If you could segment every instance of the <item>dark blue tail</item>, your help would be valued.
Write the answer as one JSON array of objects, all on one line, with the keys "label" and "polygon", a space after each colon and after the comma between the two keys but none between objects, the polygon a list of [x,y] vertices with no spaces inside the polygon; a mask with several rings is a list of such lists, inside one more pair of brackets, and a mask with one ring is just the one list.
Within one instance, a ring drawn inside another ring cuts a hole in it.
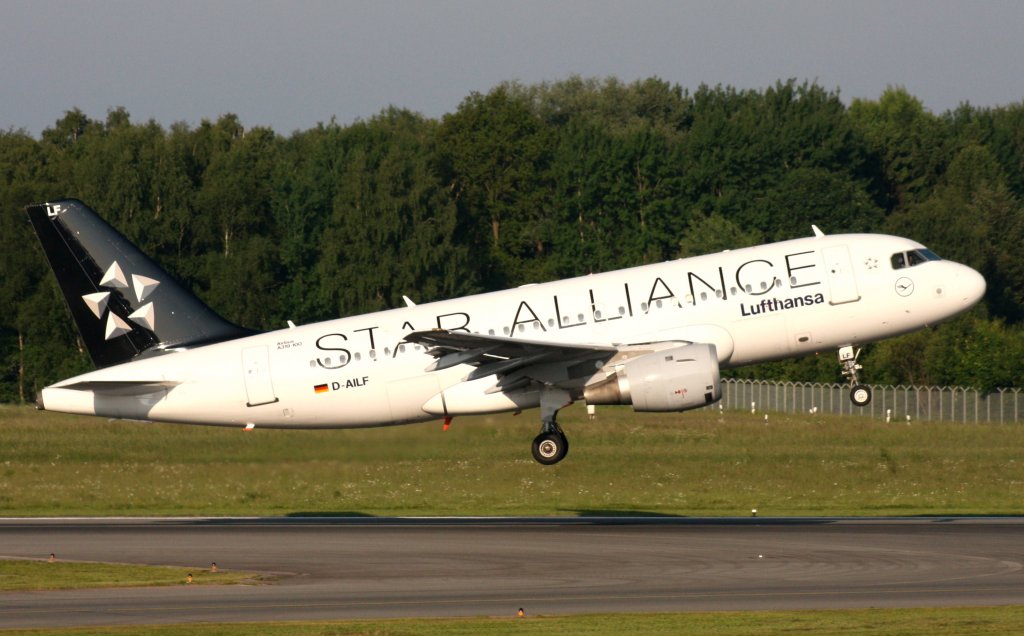
[{"label": "dark blue tail", "polygon": [[92,359],[98,368],[125,362],[144,354],[232,339],[255,333],[224,320],[146,256],[125,237],[99,217],[95,212],[78,200],[67,199],[26,207],[29,217]]}]

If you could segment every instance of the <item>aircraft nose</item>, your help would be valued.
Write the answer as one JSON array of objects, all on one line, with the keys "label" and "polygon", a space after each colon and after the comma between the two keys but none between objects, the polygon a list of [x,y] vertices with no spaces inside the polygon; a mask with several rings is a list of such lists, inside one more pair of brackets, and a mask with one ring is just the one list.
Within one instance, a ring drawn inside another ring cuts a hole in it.
[{"label": "aircraft nose", "polygon": [[956,282],[958,295],[967,307],[972,306],[982,299],[986,291],[987,284],[984,278],[980,273],[969,267],[965,266],[961,266],[961,270],[958,274]]}]

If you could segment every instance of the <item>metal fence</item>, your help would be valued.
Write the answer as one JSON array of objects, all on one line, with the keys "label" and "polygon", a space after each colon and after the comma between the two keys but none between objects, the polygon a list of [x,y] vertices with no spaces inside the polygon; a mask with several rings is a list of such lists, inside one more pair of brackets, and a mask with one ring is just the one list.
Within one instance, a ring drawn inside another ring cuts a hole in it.
[{"label": "metal fence", "polygon": [[840,415],[859,415],[897,421],[915,420],[990,423],[1020,423],[1024,414],[1024,388],[999,389],[985,395],[974,389],[960,387],[872,386],[872,402],[864,407],[853,406],[849,398],[849,386],[844,384],[832,384],[725,379],[723,383],[722,408],[793,413],[826,413]]}]

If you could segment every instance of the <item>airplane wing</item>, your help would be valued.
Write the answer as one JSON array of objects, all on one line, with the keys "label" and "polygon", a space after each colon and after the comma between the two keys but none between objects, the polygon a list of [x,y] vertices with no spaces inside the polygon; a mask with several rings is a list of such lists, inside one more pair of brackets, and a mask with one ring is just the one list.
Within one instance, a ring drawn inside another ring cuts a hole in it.
[{"label": "airplane wing", "polygon": [[462,364],[477,367],[464,378],[466,382],[493,375],[499,376],[499,382],[489,392],[506,391],[528,384],[532,381],[561,386],[579,385],[581,381],[593,376],[604,363],[620,352],[616,347],[586,344],[569,344],[491,336],[439,329],[409,333],[403,340],[425,346],[428,353],[437,359],[425,371],[438,371]]}]

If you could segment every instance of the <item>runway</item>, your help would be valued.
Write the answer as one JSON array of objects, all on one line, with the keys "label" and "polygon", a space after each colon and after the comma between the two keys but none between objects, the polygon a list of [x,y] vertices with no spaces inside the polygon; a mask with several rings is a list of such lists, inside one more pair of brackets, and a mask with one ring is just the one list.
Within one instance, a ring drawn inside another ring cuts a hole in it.
[{"label": "runway", "polygon": [[708,610],[768,610],[873,607],[1024,605],[1024,518],[798,519],[583,518],[493,519],[274,518],[270,519],[0,519],[0,557],[44,558],[52,552],[64,560],[180,565],[184,571],[217,562],[220,568],[278,574],[271,584],[0,593],[0,628],[397,617],[512,615],[522,606],[529,615],[613,612],[666,612]]}]

